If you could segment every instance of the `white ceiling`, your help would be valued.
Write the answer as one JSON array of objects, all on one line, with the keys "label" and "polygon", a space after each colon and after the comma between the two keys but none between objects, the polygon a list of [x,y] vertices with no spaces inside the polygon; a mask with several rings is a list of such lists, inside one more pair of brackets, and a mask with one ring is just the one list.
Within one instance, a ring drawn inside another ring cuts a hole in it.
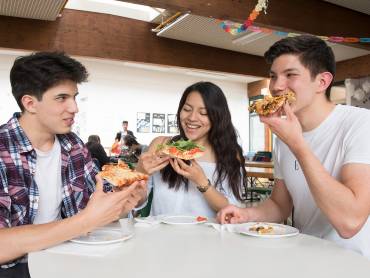
[{"label": "white ceiling", "polygon": [[[253,37],[247,40],[237,39],[253,32],[246,32],[237,36],[232,35],[226,32],[220,27],[220,23],[216,20],[211,18],[189,14],[187,14],[179,18],[156,35],[163,37],[214,47],[240,52],[259,56],[263,56],[264,52],[274,43],[282,38],[282,37],[275,34],[260,34],[255,36],[256,33],[249,35]],[[336,57],[336,61],[341,61],[365,55],[370,54],[370,51],[365,50],[348,46],[348,45],[329,43],[333,50]]]},{"label": "white ceiling", "polygon": [[[160,33],[156,34],[159,36],[214,47],[240,52],[259,56],[263,56],[264,52],[275,42],[282,38],[276,34],[266,35],[262,34],[249,38],[245,41],[241,41],[237,38],[247,35],[252,32],[246,32],[242,35],[234,36],[222,30],[218,22],[214,19],[195,15],[189,15],[178,19],[177,23],[168,27]],[[341,44],[327,43],[332,47],[337,61],[341,61],[361,56],[370,54],[370,51],[353,47],[349,44]],[[370,15],[370,0],[322,0],[330,3],[360,12]]]},{"label": "white ceiling", "polygon": [[60,13],[64,6],[67,0],[0,0],[0,15],[27,18],[37,19],[44,20],[55,20]]},{"label": "white ceiling", "polygon": [[370,15],[370,0],[325,0],[323,1],[329,2],[333,4],[357,11],[360,12]]}]

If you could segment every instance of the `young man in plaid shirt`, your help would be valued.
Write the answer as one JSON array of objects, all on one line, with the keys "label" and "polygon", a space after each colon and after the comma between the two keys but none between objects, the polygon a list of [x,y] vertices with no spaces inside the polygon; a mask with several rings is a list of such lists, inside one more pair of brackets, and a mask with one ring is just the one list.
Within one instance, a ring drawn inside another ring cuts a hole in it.
[{"label": "young man in plaid shirt", "polygon": [[146,198],[146,186],[144,182],[137,182],[126,189],[118,192],[104,193],[102,180],[96,176],[98,171],[82,141],[71,131],[75,115],[78,111],[75,98],[78,93],[77,84],[87,81],[88,72],[81,63],[61,53],[40,52],[32,55],[17,58],[11,70],[10,77],[13,94],[22,112],[15,113],[9,121],[0,128],[0,277],[29,277],[26,253],[38,250],[57,244],[83,234],[118,219],[122,214],[126,214],[142,200]]}]

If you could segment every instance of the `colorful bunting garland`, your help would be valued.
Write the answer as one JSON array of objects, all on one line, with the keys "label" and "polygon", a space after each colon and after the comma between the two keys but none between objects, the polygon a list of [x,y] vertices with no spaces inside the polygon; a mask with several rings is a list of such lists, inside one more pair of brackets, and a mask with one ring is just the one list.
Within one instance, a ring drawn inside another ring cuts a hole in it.
[{"label": "colorful bunting garland", "polygon": [[[258,3],[248,17],[248,19],[242,24],[229,21],[223,21],[219,24],[223,29],[225,31],[233,35],[237,35],[248,30],[249,31],[254,32],[274,34],[280,36],[285,36],[292,37],[301,35],[301,34],[290,32],[277,31],[267,28],[260,27],[252,25],[254,21],[263,9],[266,15],[268,0],[258,0]],[[370,37],[365,37],[361,38],[353,37],[328,36],[327,36],[316,36],[323,40],[335,43],[370,43]]]},{"label": "colorful bunting garland", "polygon": [[222,28],[227,32],[236,35],[247,30],[248,29],[252,26],[253,22],[258,16],[263,9],[265,14],[266,14],[267,7],[268,3],[268,0],[258,0],[258,3],[248,17],[248,18],[243,24],[239,24],[233,23],[229,21],[225,21],[221,23]]}]

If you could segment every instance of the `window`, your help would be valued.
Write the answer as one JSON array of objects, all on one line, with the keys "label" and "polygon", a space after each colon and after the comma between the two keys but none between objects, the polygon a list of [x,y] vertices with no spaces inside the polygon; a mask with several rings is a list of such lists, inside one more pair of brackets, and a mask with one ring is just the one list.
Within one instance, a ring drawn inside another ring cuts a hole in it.
[{"label": "window", "polygon": [[250,152],[255,152],[260,151],[265,149],[265,129],[264,124],[261,123],[257,114],[254,113],[250,115],[250,122],[249,126],[250,130],[249,135],[250,135],[249,142],[250,142],[249,149]]},{"label": "window", "polygon": [[[266,151],[272,151],[272,135],[271,131],[267,128],[266,128],[264,124],[260,122],[259,117],[256,113],[251,113],[249,119],[249,152]],[[263,95],[257,95],[259,96],[251,97],[250,100],[250,104],[258,99],[260,99],[264,97]]]}]

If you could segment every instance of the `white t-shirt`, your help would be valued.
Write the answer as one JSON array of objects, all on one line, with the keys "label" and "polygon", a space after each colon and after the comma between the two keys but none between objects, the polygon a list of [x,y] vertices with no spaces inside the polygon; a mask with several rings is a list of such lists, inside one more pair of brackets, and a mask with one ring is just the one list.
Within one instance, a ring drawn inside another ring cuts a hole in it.
[{"label": "white t-shirt", "polygon": [[[162,176],[159,171],[152,175],[148,183],[148,192],[153,186],[153,198],[150,215],[160,215],[164,214],[169,215],[198,215],[210,217],[216,217],[216,212],[209,206],[202,193],[197,189],[195,184],[189,181],[188,191],[187,192],[184,186],[177,190],[173,188],[169,189],[168,184],[162,180]],[[215,173],[216,163],[200,161],[196,161],[199,163],[208,179],[212,182],[210,183],[214,185],[217,177]],[[230,204],[240,205],[240,204],[233,194],[232,190],[227,181],[223,181],[222,188],[223,189],[215,188],[227,198]]]},{"label": "white t-shirt", "polygon": [[34,220],[34,224],[41,224],[51,222],[61,218],[61,206],[63,197],[63,193],[61,173],[61,147],[58,139],[55,137],[54,145],[50,151],[45,152],[35,149],[37,155],[36,164],[35,180],[39,191],[39,195],[38,210]]},{"label": "white t-shirt", "polygon": [[[337,105],[330,115],[316,128],[311,131],[303,133],[304,138],[311,148],[311,149],[331,176],[338,180],[342,166],[349,163],[357,163],[370,164],[370,145],[369,141],[370,135],[370,110],[357,108],[350,106]],[[275,178],[283,179],[292,198],[294,206],[294,217],[295,225],[301,232],[333,241],[346,248],[355,250],[370,258],[370,217],[367,221],[359,233],[349,239],[344,239],[339,236],[326,217],[317,206],[309,189],[307,182],[300,166],[293,154],[285,144],[277,138],[274,152]]]}]

